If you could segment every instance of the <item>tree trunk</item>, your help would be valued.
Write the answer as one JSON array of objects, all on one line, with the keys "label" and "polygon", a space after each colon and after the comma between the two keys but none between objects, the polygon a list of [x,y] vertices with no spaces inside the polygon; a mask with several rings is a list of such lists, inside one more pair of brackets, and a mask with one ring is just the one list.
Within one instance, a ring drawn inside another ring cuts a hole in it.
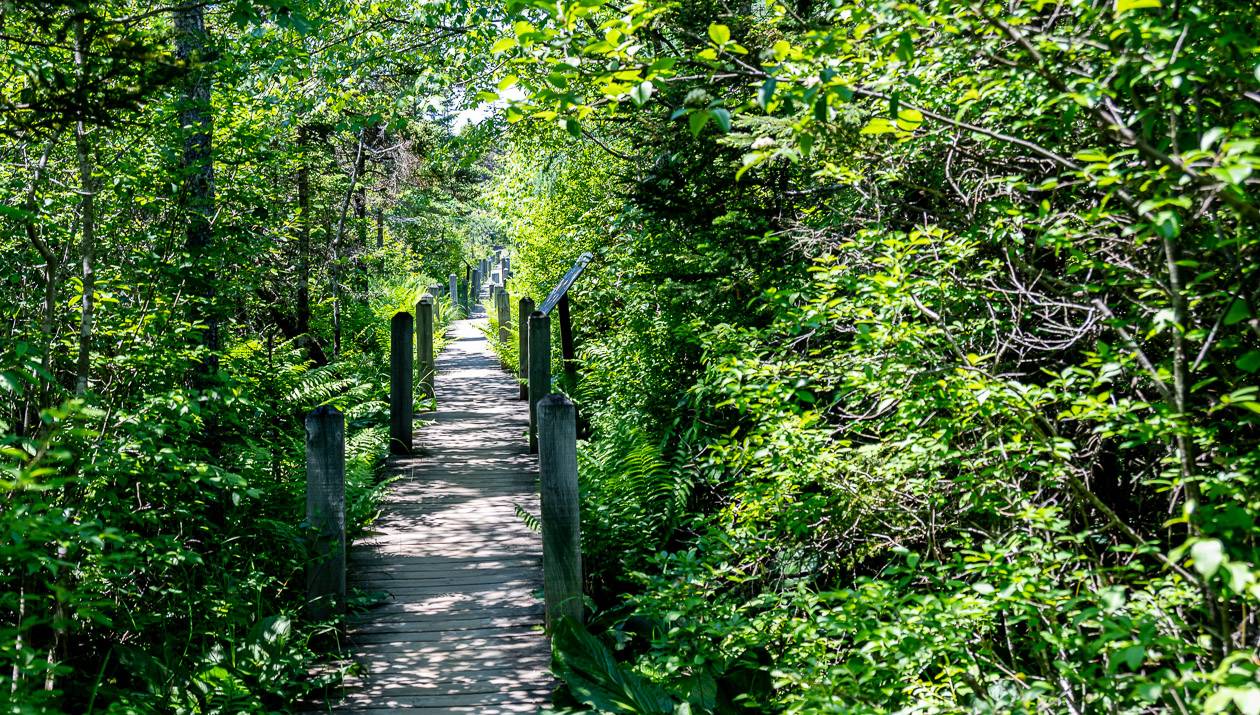
[{"label": "tree trunk", "polygon": [[[299,279],[297,290],[296,323],[296,332],[306,343],[308,355],[319,364],[324,364],[325,360],[323,355],[310,331],[311,310],[310,305],[310,275],[311,271],[310,250],[311,224],[310,166],[309,159],[310,130],[303,126],[298,132],[299,154],[299,165],[297,174],[299,215],[299,253],[298,257]],[[317,351],[320,358],[314,357]]]},{"label": "tree trunk", "polygon": [[339,266],[341,249],[347,216],[360,174],[359,170],[362,161],[364,150],[364,130],[360,130],[358,139],[356,156],[352,166],[349,186],[339,214],[338,222],[332,243],[333,258],[332,262],[333,294],[333,325],[334,335],[333,360],[339,359],[341,350],[341,334],[340,315],[341,287]]},{"label": "tree trunk", "polygon": [[27,212],[23,223],[28,239],[44,261],[44,301],[41,319],[41,329],[45,341],[41,362],[44,377],[34,400],[28,398],[25,402],[22,416],[21,429],[22,434],[34,434],[40,423],[39,411],[47,404],[51,387],[52,353],[56,328],[57,283],[62,262],[40,234],[36,219],[39,212],[38,191],[44,180],[50,154],[62,136],[60,129],[49,140],[36,165],[32,168],[24,208]]},{"label": "tree trunk", "polygon": [[[81,211],[81,276],[82,286],[81,311],[75,394],[82,395],[86,392],[89,382],[91,369],[91,343],[94,313],[95,200],[96,184],[94,177],[94,165],[84,120],[80,119],[76,125],[76,148],[80,177]],[[81,16],[76,23],[75,52],[75,62],[78,68],[80,87],[86,81],[84,66],[87,51],[83,20]]]},{"label": "tree trunk", "polygon": [[185,64],[186,78],[178,116],[184,135],[182,166],[184,179],[183,200],[187,221],[185,244],[193,266],[186,279],[188,291],[194,302],[191,317],[194,322],[207,326],[201,337],[201,343],[211,355],[197,367],[198,374],[203,378],[214,372],[216,354],[220,348],[219,321],[214,305],[215,297],[214,271],[208,264],[212,257],[214,198],[212,147],[213,120],[211,112],[211,80],[209,68],[205,66],[207,45],[203,6],[199,4],[176,6],[173,12],[176,35],[176,58]]}]

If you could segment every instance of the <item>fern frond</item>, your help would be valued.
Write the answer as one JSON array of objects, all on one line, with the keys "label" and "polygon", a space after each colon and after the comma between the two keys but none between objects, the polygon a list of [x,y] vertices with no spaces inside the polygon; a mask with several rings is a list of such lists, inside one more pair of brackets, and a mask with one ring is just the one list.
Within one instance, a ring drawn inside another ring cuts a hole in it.
[{"label": "fern frond", "polygon": [[541,523],[538,517],[535,516],[522,507],[520,504],[514,503],[515,514],[527,528],[536,533],[541,533]]}]

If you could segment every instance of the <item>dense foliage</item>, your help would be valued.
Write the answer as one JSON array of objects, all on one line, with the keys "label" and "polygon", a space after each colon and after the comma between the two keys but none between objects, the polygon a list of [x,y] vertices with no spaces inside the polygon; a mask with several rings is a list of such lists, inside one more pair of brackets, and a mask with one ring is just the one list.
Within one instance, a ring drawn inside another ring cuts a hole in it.
[{"label": "dense foliage", "polygon": [[347,416],[348,520],[356,534],[372,519],[386,422],[388,320],[397,310],[410,310],[426,286],[459,269],[470,246],[490,240],[494,225],[471,204],[480,176],[452,142],[450,112],[400,113],[394,105],[402,73],[355,72],[378,51],[370,42],[348,47],[343,34],[375,20],[354,3],[320,3],[335,16],[324,19],[260,6],[155,8],[140,2],[0,3],[6,59],[0,84],[0,190],[4,195],[0,282],[0,534],[0,702],[5,712],[251,712],[289,710],[338,681],[338,668],[312,669],[338,639],[332,623],[312,622],[301,614],[307,551],[302,415],[317,405],[334,404]]},{"label": "dense foliage", "polygon": [[493,241],[511,244],[514,295],[541,298],[583,250],[597,257],[571,294],[582,367],[574,392],[591,433],[582,446],[584,544],[593,619],[556,631],[556,671],[568,685],[556,707],[614,712],[1260,712],[1257,521],[1260,511],[1260,203],[1257,199],[1260,17],[1245,0],[781,1],[443,0],[250,0],[155,7],[125,0],[0,3],[0,146],[4,266],[1,270],[0,480],[0,697],[10,711],[283,710],[337,678],[308,676],[323,625],[299,617],[301,413],[330,401],[350,414],[356,525],[370,520],[381,416],[383,319]]},{"label": "dense foliage", "polygon": [[[578,396],[595,429],[583,452],[584,538],[599,641],[574,632],[562,640],[561,670],[575,699],[607,712],[949,712],[1260,712],[1256,619],[1260,356],[1256,123],[1260,107],[1260,21],[1249,2],[809,2],[788,3],[532,3],[495,49],[508,59],[513,145],[495,193],[518,243],[519,293],[538,295],[581,250],[599,256],[573,297],[585,368]],[[607,648],[624,664],[610,669]]]}]

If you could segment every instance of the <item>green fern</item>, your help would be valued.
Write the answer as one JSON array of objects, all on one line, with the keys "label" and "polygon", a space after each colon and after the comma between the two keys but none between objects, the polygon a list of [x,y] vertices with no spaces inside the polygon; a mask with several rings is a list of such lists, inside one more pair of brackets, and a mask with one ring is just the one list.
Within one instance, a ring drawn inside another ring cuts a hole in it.
[{"label": "green fern", "polygon": [[299,379],[297,383],[287,396],[289,402],[311,409],[328,403],[356,385],[355,380],[341,376],[334,366],[326,366],[307,371]]},{"label": "green fern", "polygon": [[541,523],[540,519],[528,511],[519,504],[514,503],[515,514],[527,528],[536,533],[541,533]]},{"label": "green fern", "polygon": [[672,463],[662,454],[666,442],[654,440],[640,429],[623,425],[582,449],[582,474],[587,490],[601,493],[595,501],[608,507],[607,522],[602,528],[620,532],[623,538],[633,542],[656,541],[658,545],[668,539],[685,507],[695,484],[695,472],[683,464]]}]

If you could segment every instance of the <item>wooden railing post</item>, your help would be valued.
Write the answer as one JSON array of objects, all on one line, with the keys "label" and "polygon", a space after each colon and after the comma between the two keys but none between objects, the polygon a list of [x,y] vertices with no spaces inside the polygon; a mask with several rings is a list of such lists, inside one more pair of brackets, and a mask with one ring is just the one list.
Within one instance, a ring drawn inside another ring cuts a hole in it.
[{"label": "wooden railing post", "polygon": [[480,268],[475,268],[472,272],[469,302],[469,308],[470,316],[480,298],[481,284],[482,274]]},{"label": "wooden railing post", "polygon": [[413,316],[406,312],[398,312],[391,321],[390,390],[390,453],[398,455],[410,454],[412,450],[413,408],[413,355],[412,348]]},{"label": "wooden railing post", "polygon": [[434,323],[435,315],[434,306],[435,300],[433,296],[425,293],[416,304],[416,330],[417,360],[419,371],[420,390],[426,397],[434,397],[435,362],[434,351]]},{"label": "wooden railing post", "polygon": [[551,391],[550,356],[550,317],[539,311],[534,311],[529,318],[528,372],[529,380],[529,414],[530,418],[529,441],[529,453],[534,454],[538,453],[538,421],[537,404]]},{"label": "wooden railing post", "polygon": [[449,284],[448,289],[448,296],[452,306],[453,307],[458,300],[458,279],[456,273],[450,273],[448,281]]},{"label": "wooden railing post", "polygon": [[344,416],[332,406],[322,406],[310,412],[305,418],[306,474],[307,483],[306,522],[314,530],[315,540],[312,550],[313,561],[307,566],[307,602],[310,613],[316,618],[325,618],[344,606],[346,590],[345,547],[345,478]]},{"label": "wooden railing post", "polygon": [[529,316],[533,313],[535,306],[534,301],[528,297],[521,297],[518,302],[518,376],[520,384],[519,400],[524,401],[529,400],[528,385],[529,369],[528,365],[529,333],[528,328]]},{"label": "wooden railing post", "polygon": [[511,321],[510,307],[508,293],[501,289],[496,292],[496,301],[495,305],[499,327],[499,337],[500,343],[506,345],[510,339],[511,335],[510,325]]},{"label": "wooden railing post", "polygon": [[537,406],[540,426],[539,455],[541,490],[541,521],[543,544],[544,593],[547,626],[550,630],[562,615],[581,623],[583,617],[582,576],[575,407],[565,395],[553,394],[542,399]]}]

